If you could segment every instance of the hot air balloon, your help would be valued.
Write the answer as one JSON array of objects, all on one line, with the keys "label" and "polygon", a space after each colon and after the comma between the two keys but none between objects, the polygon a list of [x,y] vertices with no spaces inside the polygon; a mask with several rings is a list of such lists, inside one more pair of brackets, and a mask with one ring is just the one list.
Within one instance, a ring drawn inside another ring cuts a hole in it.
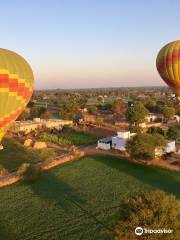
[{"label": "hot air balloon", "polygon": [[167,84],[172,88],[176,95],[179,100],[180,100],[180,40],[172,42],[171,42],[166,45],[162,48],[158,54],[156,62],[156,66],[159,73],[161,77],[165,82]]},{"label": "hot air balloon", "polygon": [[4,136],[11,125],[24,110],[32,95],[33,91],[33,84],[34,80],[33,73],[30,66],[25,59],[16,53],[9,50],[3,49],[0,48],[0,143]]}]

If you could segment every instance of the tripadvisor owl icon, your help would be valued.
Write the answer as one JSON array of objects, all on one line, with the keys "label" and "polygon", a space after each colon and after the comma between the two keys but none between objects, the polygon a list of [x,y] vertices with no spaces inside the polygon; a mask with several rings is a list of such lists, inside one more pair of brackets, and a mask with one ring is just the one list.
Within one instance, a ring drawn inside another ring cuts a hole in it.
[{"label": "tripadvisor owl icon", "polygon": [[143,234],[143,228],[141,227],[136,227],[135,230],[135,234],[140,236],[141,235]]}]

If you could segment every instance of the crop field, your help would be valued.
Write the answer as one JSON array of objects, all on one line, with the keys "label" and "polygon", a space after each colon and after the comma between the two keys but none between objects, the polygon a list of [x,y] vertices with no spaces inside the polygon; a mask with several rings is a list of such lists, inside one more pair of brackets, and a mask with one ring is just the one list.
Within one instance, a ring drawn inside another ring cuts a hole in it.
[{"label": "crop field", "polygon": [[90,144],[96,142],[98,139],[99,138],[95,136],[85,132],[81,131],[71,131],[67,133],[62,135],[50,134],[44,133],[39,136],[39,139],[42,141],[50,142],[62,145],[74,145],[78,146],[86,144]]},{"label": "crop field", "polygon": [[178,172],[166,170],[155,167],[151,167],[135,164],[119,158],[113,157],[91,156],[93,157],[86,157],[77,161],[69,163],[44,173],[37,181],[31,184],[26,184],[22,182],[5,188],[0,189],[0,239],[7,240],[77,240],[81,239],[90,240],[94,239],[107,240],[113,239],[111,229],[118,215],[118,210],[119,202],[122,197],[137,191],[148,191],[154,189],[165,190],[168,194],[172,193],[180,199],[180,193],[179,189],[180,181],[180,176]]},{"label": "crop field", "polygon": [[31,150],[27,149],[21,145],[16,141],[12,139],[5,139],[3,140],[4,150],[0,151],[0,166],[4,167],[5,168],[9,171],[11,171],[17,169],[21,164],[25,162],[30,163],[35,163],[39,160],[38,156],[38,152],[34,150]]}]

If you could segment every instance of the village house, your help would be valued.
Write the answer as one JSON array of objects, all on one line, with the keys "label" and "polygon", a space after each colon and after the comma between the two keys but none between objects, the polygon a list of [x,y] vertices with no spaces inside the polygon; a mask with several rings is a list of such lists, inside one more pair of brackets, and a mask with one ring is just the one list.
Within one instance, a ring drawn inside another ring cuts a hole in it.
[{"label": "village house", "polygon": [[32,121],[16,121],[13,125],[9,131],[13,132],[14,133],[19,133],[28,134],[33,131],[35,131],[43,126],[42,125],[42,124],[38,122]]},{"label": "village house", "polygon": [[[98,149],[107,150],[114,149],[122,151],[126,151],[126,145],[128,140],[132,137],[136,135],[136,133],[132,133],[129,131],[119,131],[116,136],[109,137],[98,140],[97,147]],[[167,142],[167,146],[165,148],[159,147],[155,148],[155,157],[160,157],[165,154],[172,153],[176,151],[176,145],[175,141],[171,141],[171,140]]]},{"label": "village house", "polygon": [[63,126],[71,126],[73,125],[73,121],[69,120],[55,119],[47,119],[49,120],[42,119],[41,122],[43,127],[47,128],[48,129],[55,129],[59,130],[62,129]]},{"label": "village house", "polygon": [[47,129],[55,129],[59,130],[62,129],[63,126],[69,126],[73,125],[73,121],[68,120],[56,119],[47,119],[34,118],[33,120],[25,121],[16,121],[11,128],[10,131],[14,133],[19,133],[28,134],[39,129],[43,128],[43,127]]},{"label": "village house", "polygon": [[129,139],[137,133],[130,133],[130,131],[119,131],[116,136],[114,136],[106,138],[100,139],[97,144],[97,148],[99,149],[108,150],[112,148],[115,149],[122,151],[125,151],[126,149],[126,144],[128,139]]},{"label": "village house", "polygon": [[150,123],[151,122],[162,122],[163,118],[163,115],[162,114],[152,113],[148,113],[146,117],[146,122]]},{"label": "village house", "polygon": [[167,154],[172,153],[176,151],[176,146],[175,141],[168,141],[167,143],[167,147],[166,145],[165,149],[161,147],[159,147],[155,148],[155,157],[160,157],[164,155],[165,154]]}]

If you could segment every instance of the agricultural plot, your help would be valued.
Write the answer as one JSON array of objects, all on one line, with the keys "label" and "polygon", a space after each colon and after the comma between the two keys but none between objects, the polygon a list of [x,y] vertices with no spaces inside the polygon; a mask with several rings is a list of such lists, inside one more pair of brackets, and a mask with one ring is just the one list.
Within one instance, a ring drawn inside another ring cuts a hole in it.
[{"label": "agricultural plot", "polygon": [[65,134],[61,135],[50,134],[44,133],[38,137],[42,141],[51,142],[56,144],[65,145],[74,145],[78,146],[86,144],[90,144],[96,142],[98,139],[99,138],[88,133],[86,133],[82,131],[73,131],[73,130]]},{"label": "agricultural plot", "polygon": [[5,139],[3,140],[4,150],[0,151],[0,166],[3,167],[9,171],[11,171],[17,169],[21,164],[26,162],[29,163],[35,163],[39,161],[39,156],[37,151],[27,149],[20,144],[16,141],[12,139]]},{"label": "agricultural plot", "polygon": [[12,240],[61,240],[72,240],[83,239],[90,240],[94,239],[107,240],[113,239],[111,229],[118,215],[118,208],[120,199],[128,194],[139,191],[148,191],[154,189],[164,190],[167,194],[172,193],[180,198],[179,186],[180,182],[180,176],[178,172],[171,171],[155,167],[151,167],[135,164],[116,157],[93,156],[84,158],[78,161],[70,163],[44,173],[37,181],[31,184],[20,183],[1,189],[0,190],[0,233],[1,239]]}]

